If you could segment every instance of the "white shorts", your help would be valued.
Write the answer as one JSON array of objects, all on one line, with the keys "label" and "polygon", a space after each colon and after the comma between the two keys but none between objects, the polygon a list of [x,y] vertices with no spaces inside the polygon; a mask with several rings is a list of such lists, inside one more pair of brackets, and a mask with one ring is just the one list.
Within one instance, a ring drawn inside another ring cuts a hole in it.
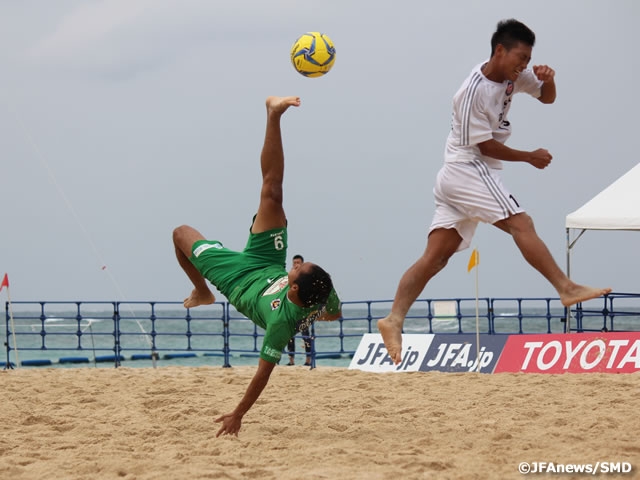
[{"label": "white shorts", "polygon": [[433,191],[435,198],[436,208],[430,230],[455,228],[463,240],[457,250],[458,252],[469,247],[479,221],[491,224],[509,217],[515,214],[524,212],[514,197],[504,186],[498,174],[499,170],[489,168],[482,160],[474,160],[468,163],[445,163],[438,173],[435,186]]}]

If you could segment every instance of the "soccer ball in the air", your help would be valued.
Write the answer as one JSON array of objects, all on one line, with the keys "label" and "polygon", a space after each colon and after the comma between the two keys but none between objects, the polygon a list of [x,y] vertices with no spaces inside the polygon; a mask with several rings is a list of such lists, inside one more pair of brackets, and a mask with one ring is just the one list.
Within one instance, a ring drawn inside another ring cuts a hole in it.
[{"label": "soccer ball in the air", "polygon": [[327,73],[332,67],[335,61],[336,50],[330,38],[325,34],[318,32],[310,32],[302,35],[295,42],[291,50],[291,60],[294,67],[300,74],[309,77],[319,77]]}]

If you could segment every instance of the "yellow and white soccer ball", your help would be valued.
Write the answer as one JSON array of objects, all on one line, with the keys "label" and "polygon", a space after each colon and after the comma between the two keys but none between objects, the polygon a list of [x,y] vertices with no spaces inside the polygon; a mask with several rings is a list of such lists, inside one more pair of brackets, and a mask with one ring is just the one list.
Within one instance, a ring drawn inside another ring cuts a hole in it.
[{"label": "yellow and white soccer ball", "polygon": [[336,51],[332,41],[327,35],[319,32],[309,32],[302,35],[295,41],[291,50],[291,60],[294,67],[299,73],[307,77],[313,78],[322,76],[329,72],[333,66],[335,61]]}]

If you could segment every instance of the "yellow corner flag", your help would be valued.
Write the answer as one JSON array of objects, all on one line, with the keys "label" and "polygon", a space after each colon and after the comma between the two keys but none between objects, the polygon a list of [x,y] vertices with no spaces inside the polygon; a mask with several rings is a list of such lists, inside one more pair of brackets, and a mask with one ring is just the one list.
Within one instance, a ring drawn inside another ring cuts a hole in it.
[{"label": "yellow corner flag", "polygon": [[471,254],[468,265],[468,272],[469,272],[475,267],[480,264],[479,263],[479,253],[475,247]]}]

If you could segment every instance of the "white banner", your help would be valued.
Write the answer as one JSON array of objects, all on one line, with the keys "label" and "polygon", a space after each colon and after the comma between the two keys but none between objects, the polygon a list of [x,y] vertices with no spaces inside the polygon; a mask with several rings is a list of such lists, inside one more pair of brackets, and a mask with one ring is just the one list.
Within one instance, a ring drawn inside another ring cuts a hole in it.
[{"label": "white banner", "polygon": [[402,334],[402,360],[400,364],[394,365],[388,353],[380,334],[369,334],[364,334],[358,347],[350,364],[349,369],[356,369],[373,372],[397,372],[418,371],[433,340],[434,334]]}]

